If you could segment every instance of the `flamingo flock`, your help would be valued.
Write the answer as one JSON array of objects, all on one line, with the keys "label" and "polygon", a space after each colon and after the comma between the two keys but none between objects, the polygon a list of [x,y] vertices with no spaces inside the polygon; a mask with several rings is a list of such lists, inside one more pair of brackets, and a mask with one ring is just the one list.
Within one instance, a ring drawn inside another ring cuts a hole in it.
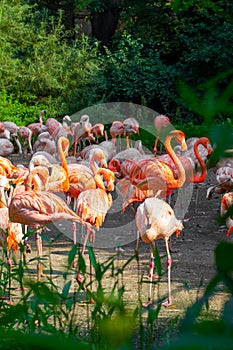
[{"label": "flamingo flock", "polygon": [[[169,117],[159,114],[154,121],[154,126],[164,142],[165,153],[157,155],[158,136],[155,140],[153,154],[146,154],[141,141],[132,142],[132,137],[140,132],[139,122],[134,118],[127,118],[122,121],[117,120],[112,123],[108,133],[103,124],[99,123],[92,125],[88,115],[81,116],[79,122],[73,123],[69,116],[65,116],[61,123],[52,117],[43,122],[46,112],[41,110],[38,123],[31,124],[26,127],[17,127],[13,132],[8,123],[0,123],[0,140],[10,143],[12,136],[20,154],[30,153],[29,167],[11,163],[10,158],[12,152],[6,151],[0,157],[0,174],[2,183],[0,192],[1,200],[0,215],[6,219],[2,228],[1,244],[6,243],[8,253],[12,247],[16,250],[19,242],[23,241],[23,235],[18,235],[11,226],[14,222],[21,228],[30,226],[35,232],[38,258],[41,259],[43,254],[41,234],[47,224],[65,220],[72,221],[73,241],[76,245],[76,223],[86,228],[81,253],[84,257],[85,248],[88,240],[94,240],[95,234],[103,224],[113,203],[112,192],[120,189],[122,204],[122,213],[130,204],[134,212],[137,230],[143,242],[150,244],[150,257],[148,277],[152,283],[153,279],[155,240],[163,239],[166,247],[168,274],[168,300],[162,304],[167,307],[172,304],[171,281],[171,269],[172,261],[169,245],[169,240],[173,233],[179,233],[183,228],[182,220],[178,220],[172,207],[167,202],[169,195],[191,183],[201,183],[206,179],[207,171],[206,162],[212,151],[211,143],[207,137],[186,139],[183,131],[172,129]],[[233,160],[216,168],[216,179],[218,183],[208,190],[209,197],[214,193],[224,193],[232,189]],[[229,192],[222,197],[221,215],[224,215],[233,202],[233,197]],[[38,268],[38,281],[43,275],[42,264],[39,259]],[[232,218],[227,219],[228,235],[233,229]],[[126,149],[122,150],[121,141],[124,137],[126,141]],[[75,279],[82,284],[80,273]],[[151,294],[147,306],[152,303]],[[227,180],[223,180],[223,175],[227,176]],[[135,208],[136,201],[140,205]]]}]

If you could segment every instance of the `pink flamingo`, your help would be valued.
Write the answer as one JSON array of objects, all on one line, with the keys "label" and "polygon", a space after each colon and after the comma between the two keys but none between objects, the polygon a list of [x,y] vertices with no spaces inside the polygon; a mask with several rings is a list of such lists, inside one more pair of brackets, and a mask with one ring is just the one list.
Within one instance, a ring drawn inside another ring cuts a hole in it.
[{"label": "pink flamingo", "polygon": [[[167,254],[168,280],[168,300],[162,304],[164,306],[168,306],[172,304],[171,285],[171,271],[172,259],[170,254],[169,245],[169,239],[175,231],[178,235],[183,228],[183,225],[181,221],[176,219],[174,212],[170,205],[164,201],[155,197],[151,198],[148,198],[138,207],[136,215],[136,223],[138,231],[140,234],[143,241],[150,244],[150,267],[149,271],[148,276],[151,282],[150,287],[149,299],[145,306],[152,305],[151,292],[153,278],[154,260],[155,240],[162,238],[165,242]],[[137,243],[136,249],[138,249],[138,241]]]},{"label": "pink flamingo", "polygon": [[[171,125],[170,122],[170,118],[165,115],[159,114],[161,115],[156,116],[154,120],[154,125],[159,135],[156,137],[154,145],[154,148],[153,151],[155,155],[157,152],[157,148],[159,137],[160,136],[162,132],[166,131],[167,128]],[[160,152],[161,154],[162,145],[161,143],[161,147]]]}]

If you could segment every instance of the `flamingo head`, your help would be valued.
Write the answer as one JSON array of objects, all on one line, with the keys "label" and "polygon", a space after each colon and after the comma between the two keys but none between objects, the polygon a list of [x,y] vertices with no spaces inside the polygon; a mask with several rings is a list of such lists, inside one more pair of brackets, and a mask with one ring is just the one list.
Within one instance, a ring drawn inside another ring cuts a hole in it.
[{"label": "flamingo head", "polygon": [[183,131],[179,130],[173,130],[170,132],[170,136],[174,137],[177,143],[180,144],[181,148],[182,151],[186,151],[187,149],[187,145],[185,141],[185,135]]},{"label": "flamingo head", "polygon": [[97,174],[102,175],[102,179],[106,190],[108,191],[112,191],[114,190],[114,186],[115,178],[114,174],[111,170],[102,168],[100,168],[97,172]]},{"label": "flamingo head", "polygon": [[168,127],[170,123],[170,118],[165,115],[161,115],[163,114],[156,116],[154,119],[154,125],[156,129],[158,132],[159,134],[162,128],[163,129],[164,129]]},{"label": "flamingo head", "polygon": [[207,149],[208,155],[209,156],[213,151],[213,149],[209,139],[206,137],[202,137],[201,139],[200,137],[201,144]]}]

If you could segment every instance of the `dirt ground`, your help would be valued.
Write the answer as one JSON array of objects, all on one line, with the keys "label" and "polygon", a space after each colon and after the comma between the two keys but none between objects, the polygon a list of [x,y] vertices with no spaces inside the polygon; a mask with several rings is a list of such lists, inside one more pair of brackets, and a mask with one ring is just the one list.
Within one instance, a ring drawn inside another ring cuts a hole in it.
[{"label": "dirt ground", "polygon": [[[217,195],[210,200],[205,199],[208,186],[215,183],[215,178],[211,169],[204,183],[198,184],[198,192],[197,207],[195,207],[197,187],[193,187],[190,204],[185,203],[186,207],[183,235],[178,237],[172,236],[172,284],[173,304],[167,308],[162,308],[159,317],[172,318],[183,314],[188,305],[194,302],[198,296],[202,295],[205,287],[215,273],[214,252],[216,245],[223,240],[233,242],[233,236],[226,238],[226,226],[220,226],[217,220],[219,213],[221,196]],[[118,265],[124,264],[134,253],[135,245],[135,228],[134,215],[130,207],[126,211],[123,216],[120,211],[120,198],[116,192],[113,196],[113,206],[106,218],[103,228],[96,235],[94,250],[98,261],[103,261],[119,252]],[[49,226],[49,230],[44,234],[50,237],[55,237],[60,231],[64,232],[59,239],[50,245],[44,241],[44,258],[52,262],[54,279],[56,283],[63,283],[61,272],[67,262],[67,257],[72,245],[71,225],[61,224],[55,226]],[[124,297],[130,308],[136,306],[139,297],[137,293],[141,293],[142,302],[147,302],[149,287],[148,283],[142,283],[140,292],[138,285],[138,275],[143,276],[147,274],[149,263],[149,245],[140,241],[139,250],[140,261],[139,266],[139,274],[136,261],[132,261],[125,270],[123,279],[126,289]],[[214,314],[218,313],[227,297],[226,293],[221,286],[215,296],[211,299],[209,313]],[[158,284],[153,287],[153,298],[155,302],[167,296],[167,274],[165,273]],[[165,253],[165,246],[163,241],[157,240],[158,250],[163,257]],[[29,241],[33,249],[29,260],[36,256],[35,240],[32,236]],[[32,261],[29,265],[31,269],[30,276],[36,278],[36,262]],[[72,289],[77,290],[75,272],[69,275],[73,282]],[[106,288],[112,288],[112,281],[110,277],[106,277]],[[162,263],[163,271],[166,271],[166,258],[162,257]],[[85,294],[80,292],[80,302],[85,300]],[[12,158],[13,163],[19,163],[19,158]]]}]

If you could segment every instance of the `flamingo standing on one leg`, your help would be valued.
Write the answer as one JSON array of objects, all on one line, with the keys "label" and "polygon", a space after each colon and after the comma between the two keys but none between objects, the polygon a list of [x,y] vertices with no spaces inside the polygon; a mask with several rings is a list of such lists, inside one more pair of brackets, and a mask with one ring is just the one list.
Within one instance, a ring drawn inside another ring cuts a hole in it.
[{"label": "flamingo standing on one leg", "polygon": [[[162,304],[165,306],[169,306],[172,302],[171,287],[171,269],[172,261],[169,249],[169,239],[175,231],[178,235],[183,228],[183,225],[181,221],[176,219],[174,212],[170,205],[164,201],[155,197],[151,198],[148,198],[138,207],[136,215],[136,222],[137,228],[140,234],[143,241],[150,244],[151,253],[150,254],[150,267],[148,276],[152,282],[153,278],[154,260],[155,240],[160,238],[164,240],[165,242],[167,254],[168,278],[168,300]],[[148,303],[145,305],[148,306],[152,304],[151,295],[151,284],[150,286],[150,291]]]}]

